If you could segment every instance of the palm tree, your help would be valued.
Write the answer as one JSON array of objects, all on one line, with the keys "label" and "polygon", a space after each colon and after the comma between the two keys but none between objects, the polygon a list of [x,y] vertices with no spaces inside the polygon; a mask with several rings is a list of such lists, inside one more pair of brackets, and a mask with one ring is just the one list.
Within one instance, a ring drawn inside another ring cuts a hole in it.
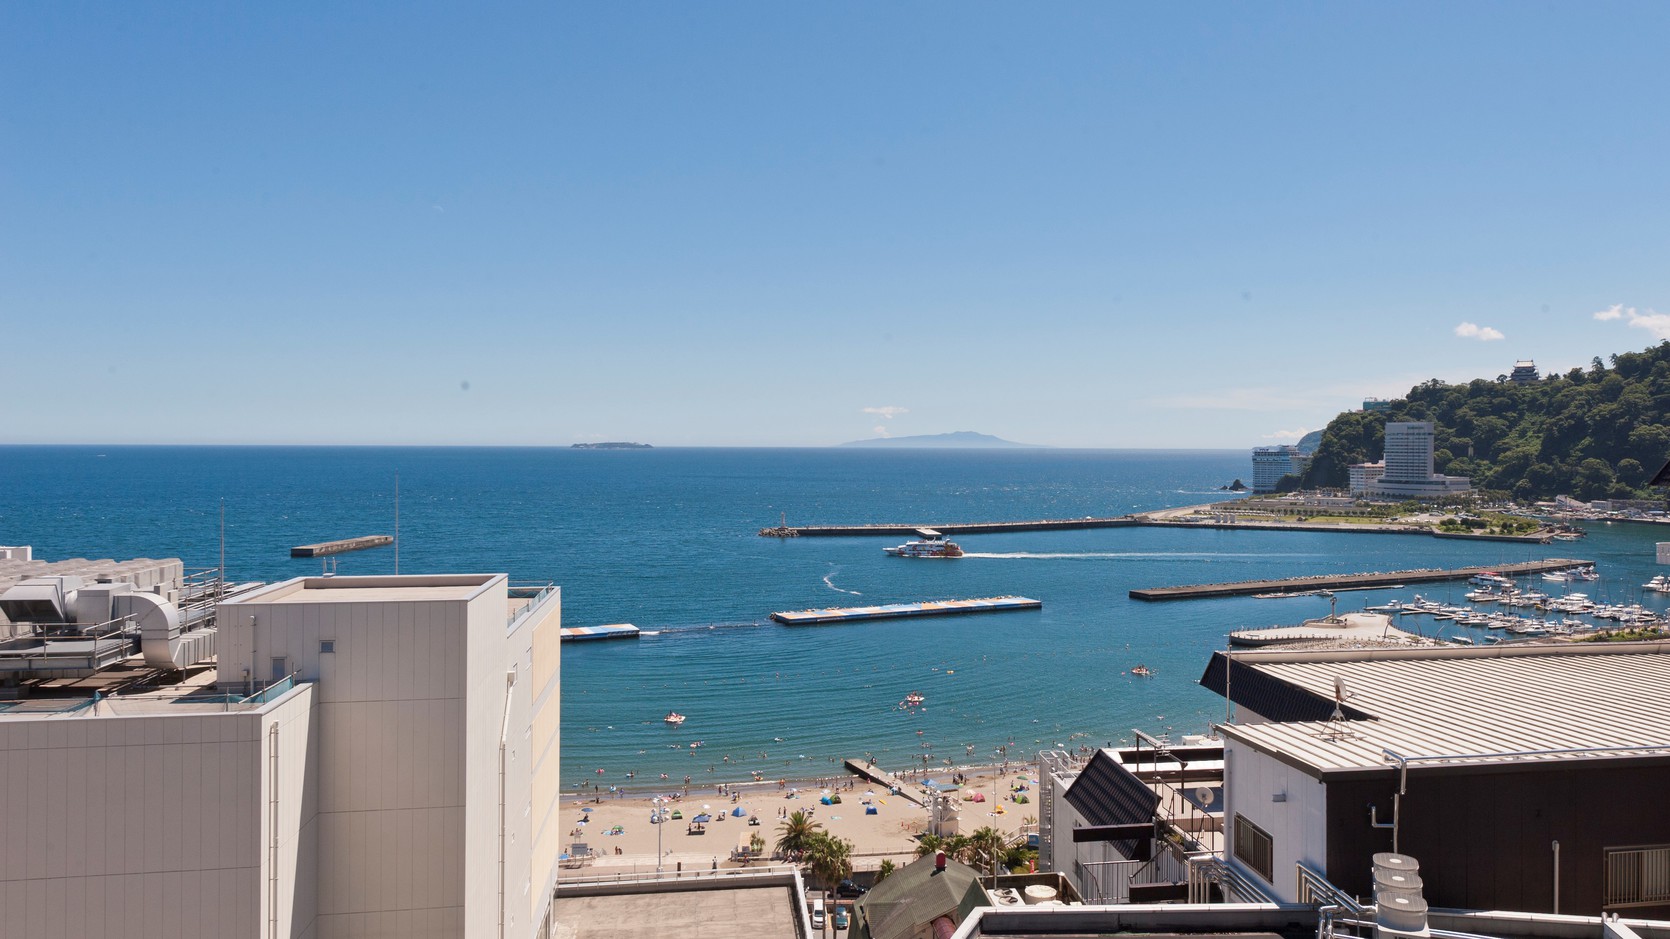
[{"label": "palm tree", "polygon": [[851,855],[854,846],[851,841],[818,831],[811,838],[805,849],[805,859],[815,878],[824,885],[826,892],[832,890],[838,882],[850,876],[852,872]]},{"label": "palm tree", "polygon": [[1003,833],[991,826],[987,826],[976,830],[968,840],[967,857],[963,860],[974,868],[990,871],[995,877],[996,865],[1007,847],[1007,838]]},{"label": "palm tree", "polygon": [[943,850],[949,858],[961,860],[968,850],[968,839],[960,835],[946,837],[927,833],[919,837],[919,842],[915,852],[917,857],[924,857]]},{"label": "palm tree", "polygon": [[1037,851],[1022,844],[1010,845],[1001,855],[1002,864],[1011,871],[1021,871],[1028,868],[1037,858]]},{"label": "palm tree", "polygon": [[876,874],[874,883],[879,883],[896,870],[896,864],[890,859],[883,859],[880,863]]},{"label": "palm tree", "polygon": [[787,858],[797,858],[805,852],[814,836],[820,833],[822,826],[803,811],[797,810],[789,815],[778,827],[779,835],[775,848]]}]

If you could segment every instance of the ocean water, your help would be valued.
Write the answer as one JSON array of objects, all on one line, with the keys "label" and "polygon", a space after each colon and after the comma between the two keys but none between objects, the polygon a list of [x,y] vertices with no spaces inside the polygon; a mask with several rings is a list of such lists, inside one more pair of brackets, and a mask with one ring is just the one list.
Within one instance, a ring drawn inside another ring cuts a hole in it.
[{"label": "ocean water", "polygon": [[[400,477],[400,572],[506,571],[514,582],[555,582],[562,586],[564,625],[632,622],[647,631],[640,640],[566,645],[563,654],[563,775],[566,783],[650,784],[662,774],[704,782],[826,773],[839,758],[872,755],[887,768],[1030,754],[1040,748],[1119,742],[1136,728],[1153,733],[1201,732],[1223,713],[1223,700],[1196,685],[1209,655],[1232,629],[1290,623],[1327,613],[1326,599],[1226,599],[1144,604],[1126,597],[1136,587],[1336,572],[1491,564],[1558,555],[1597,560],[1605,579],[1578,589],[1617,600],[1640,598],[1639,586],[1653,571],[1653,542],[1670,534],[1642,524],[1597,526],[1586,541],[1545,546],[1367,535],[1139,528],[960,536],[968,557],[955,561],[894,559],[881,551],[900,537],[761,539],[756,530],[776,523],[951,522],[1116,514],[1223,499],[1215,488],[1250,473],[1246,451],[897,451],[686,449],[611,451],[524,448],[0,447],[0,543],[33,545],[39,558],[179,556],[191,567],[219,563],[221,506],[225,507],[227,571],[234,580],[270,580],[320,572],[321,561],[288,558],[290,545],[394,530],[394,478]],[[769,623],[772,610],[996,595],[1021,594],[1044,601],[1041,611],[794,628]],[[396,552],[386,548],[337,556],[341,574],[390,573]],[[1340,593],[1341,611],[1415,593],[1415,589]],[[911,690],[927,696],[924,709],[898,708]],[[1424,593],[1461,599],[1457,586],[1429,586]],[[689,716],[678,730],[660,721],[670,709]],[[1149,679],[1128,674],[1139,663],[1156,671]]]}]

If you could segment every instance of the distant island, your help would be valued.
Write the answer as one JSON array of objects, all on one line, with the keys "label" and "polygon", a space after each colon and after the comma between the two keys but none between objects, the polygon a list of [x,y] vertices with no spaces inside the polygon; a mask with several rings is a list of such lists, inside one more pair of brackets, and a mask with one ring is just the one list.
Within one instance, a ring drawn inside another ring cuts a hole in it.
[{"label": "distant island", "polygon": [[570,445],[575,449],[651,449],[652,445],[641,443],[612,441],[613,442],[577,443]]},{"label": "distant island", "polygon": [[1041,448],[1037,445],[1013,442],[990,435],[971,431],[960,431],[941,434],[877,438],[847,442],[839,445],[843,447],[874,448],[919,448],[959,449]]}]

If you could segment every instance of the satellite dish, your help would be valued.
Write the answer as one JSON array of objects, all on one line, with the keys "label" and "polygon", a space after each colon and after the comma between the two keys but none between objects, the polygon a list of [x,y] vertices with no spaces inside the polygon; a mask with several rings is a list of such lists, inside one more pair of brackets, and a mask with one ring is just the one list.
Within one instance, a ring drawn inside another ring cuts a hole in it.
[{"label": "satellite dish", "polygon": [[1335,700],[1336,704],[1343,704],[1348,696],[1345,683],[1343,677],[1335,676],[1333,683]]},{"label": "satellite dish", "polygon": [[1202,808],[1209,807],[1215,801],[1216,795],[1213,790],[1207,787],[1197,787],[1194,791],[1195,800]]}]

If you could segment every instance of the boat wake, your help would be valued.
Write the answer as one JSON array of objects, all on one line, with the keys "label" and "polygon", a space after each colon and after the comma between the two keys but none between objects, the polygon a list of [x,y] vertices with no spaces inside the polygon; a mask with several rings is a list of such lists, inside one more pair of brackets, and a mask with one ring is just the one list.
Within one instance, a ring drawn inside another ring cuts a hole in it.
[{"label": "boat wake", "polygon": [[862,592],[841,588],[835,585],[832,580],[833,576],[841,570],[837,567],[822,578],[823,582],[831,589],[842,593],[857,596],[862,596]]},{"label": "boat wake", "polygon": [[1209,552],[1066,552],[1054,553],[1032,552],[1014,552],[992,553],[966,552],[963,556],[967,558],[996,559],[1119,559],[1132,560],[1188,558],[1250,558],[1278,556],[1282,557],[1305,558],[1321,557],[1322,555],[1299,553],[1288,554]]}]

